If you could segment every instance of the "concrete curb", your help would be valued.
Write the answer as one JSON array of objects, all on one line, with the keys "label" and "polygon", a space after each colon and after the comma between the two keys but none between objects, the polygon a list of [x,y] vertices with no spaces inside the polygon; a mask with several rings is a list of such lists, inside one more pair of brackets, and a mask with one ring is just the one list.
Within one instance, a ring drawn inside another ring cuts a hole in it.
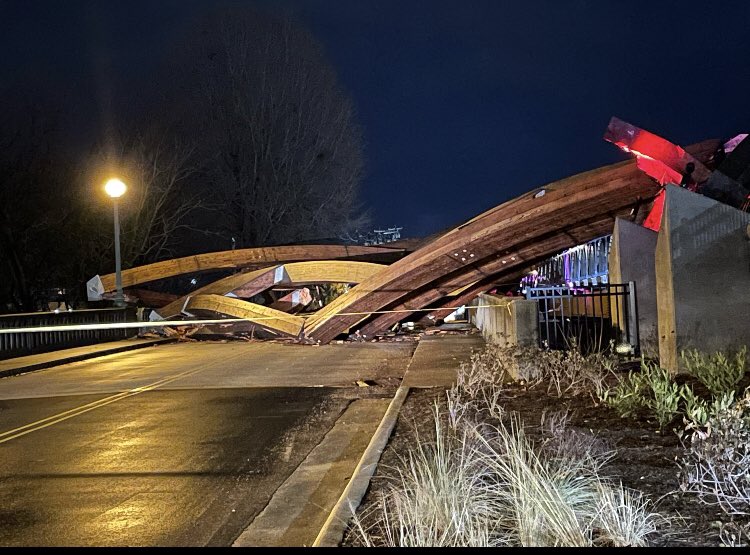
[{"label": "concrete curb", "polygon": [[118,346],[110,349],[70,356],[46,361],[0,371],[0,378],[3,378],[45,369],[57,366],[118,353],[174,342],[177,338],[165,338],[163,339],[156,339],[152,342]]},{"label": "concrete curb", "polygon": [[386,446],[398,418],[399,412],[410,389],[402,385],[397,391],[379,425],[355,469],[344,491],[330,513],[314,542],[311,547],[338,547],[342,539],[349,520],[359,506],[367,490],[383,451]]}]

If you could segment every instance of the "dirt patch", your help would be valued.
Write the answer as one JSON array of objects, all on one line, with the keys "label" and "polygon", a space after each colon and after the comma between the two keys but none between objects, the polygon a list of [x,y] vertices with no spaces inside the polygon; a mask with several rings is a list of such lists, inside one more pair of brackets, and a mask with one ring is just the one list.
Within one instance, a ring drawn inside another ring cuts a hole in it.
[{"label": "dirt patch", "polygon": [[[626,486],[643,492],[654,504],[654,510],[673,520],[670,526],[662,529],[649,539],[652,546],[719,546],[719,522],[729,520],[721,511],[699,503],[695,496],[678,492],[678,459],[683,455],[683,447],[671,427],[662,432],[656,422],[645,417],[622,418],[613,410],[605,406],[597,406],[590,396],[566,397],[559,398],[550,396],[541,388],[528,390],[521,386],[512,384],[507,387],[504,403],[506,410],[518,412],[527,427],[527,435],[533,440],[543,412],[569,411],[571,415],[569,428],[588,431],[612,445],[617,451],[617,456],[602,469],[602,475],[621,481]],[[424,439],[433,438],[433,405],[445,400],[445,392],[441,389],[412,389],[402,409],[399,419],[359,512],[365,515],[372,508],[384,486],[399,462],[399,454],[406,453],[419,436]],[[342,546],[358,545],[354,534],[346,534]]]}]

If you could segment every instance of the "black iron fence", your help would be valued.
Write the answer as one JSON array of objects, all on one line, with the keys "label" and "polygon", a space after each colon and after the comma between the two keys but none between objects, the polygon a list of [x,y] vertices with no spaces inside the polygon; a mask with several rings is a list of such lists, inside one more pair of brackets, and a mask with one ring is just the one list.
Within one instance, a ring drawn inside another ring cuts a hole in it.
[{"label": "black iron fence", "polygon": [[559,350],[569,349],[574,344],[580,347],[583,352],[588,353],[607,350],[613,344],[619,353],[637,355],[639,351],[639,344],[635,282],[631,282],[624,284],[606,284],[583,287],[553,286],[528,288],[526,298],[538,301],[540,347]]},{"label": "black iron fence", "polygon": [[[91,330],[65,330],[53,331],[0,333],[0,360],[34,354],[122,339],[135,335],[138,330],[118,328]],[[120,323],[136,320],[134,309],[100,309],[52,312],[0,315],[0,329],[7,329],[86,324],[101,324]]]}]

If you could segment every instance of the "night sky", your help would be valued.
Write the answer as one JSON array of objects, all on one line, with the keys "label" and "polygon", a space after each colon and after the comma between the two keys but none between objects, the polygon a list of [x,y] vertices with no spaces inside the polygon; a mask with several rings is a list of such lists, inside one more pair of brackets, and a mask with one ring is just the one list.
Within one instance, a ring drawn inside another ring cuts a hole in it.
[{"label": "night sky", "polygon": [[[554,1],[549,2],[372,0],[287,0],[255,3],[270,11],[290,12],[319,38],[341,81],[354,100],[366,140],[367,176],[363,185],[363,201],[370,210],[375,226],[403,225],[405,236],[423,236],[456,224],[536,186],[625,157],[601,138],[612,114],[682,145],[713,137],[727,137],[750,129],[750,2]],[[109,98],[126,90],[137,96],[140,82],[163,60],[164,47],[175,34],[214,3],[209,0],[21,0],[0,0],[0,89],[35,82],[65,95],[76,109],[70,133],[98,133],[104,126]]]}]

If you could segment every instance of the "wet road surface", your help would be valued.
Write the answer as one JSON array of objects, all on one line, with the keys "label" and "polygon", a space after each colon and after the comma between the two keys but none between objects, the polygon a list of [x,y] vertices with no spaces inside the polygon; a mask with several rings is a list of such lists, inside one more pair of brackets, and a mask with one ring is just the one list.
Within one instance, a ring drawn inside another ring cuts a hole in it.
[{"label": "wet road surface", "polygon": [[252,345],[185,344],[160,346],[101,358],[0,380],[0,546],[182,546],[229,545],[264,507],[274,491],[324,436],[355,394],[350,387],[355,380],[396,375],[411,353],[411,347],[348,349],[349,345],[308,348],[303,353],[284,345],[257,348]]}]

